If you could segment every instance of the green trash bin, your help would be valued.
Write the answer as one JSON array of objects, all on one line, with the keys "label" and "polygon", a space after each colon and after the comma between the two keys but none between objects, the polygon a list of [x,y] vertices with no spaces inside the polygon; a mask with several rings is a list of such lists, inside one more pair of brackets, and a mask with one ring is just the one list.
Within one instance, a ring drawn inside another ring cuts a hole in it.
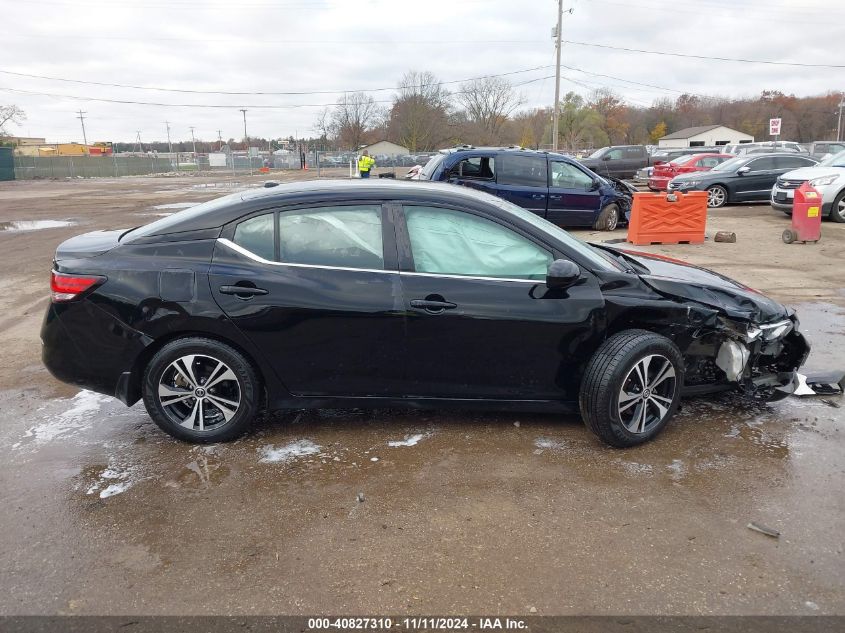
[{"label": "green trash bin", "polygon": [[13,149],[9,147],[0,147],[0,181],[7,181],[15,179]]}]

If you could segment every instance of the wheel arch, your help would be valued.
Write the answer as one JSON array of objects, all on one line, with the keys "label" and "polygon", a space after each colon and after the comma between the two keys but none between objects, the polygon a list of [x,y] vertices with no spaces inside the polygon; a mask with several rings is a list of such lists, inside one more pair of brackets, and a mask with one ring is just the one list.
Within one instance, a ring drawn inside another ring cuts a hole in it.
[{"label": "wheel arch", "polygon": [[142,398],[142,382],[145,369],[156,353],[168,344],[179,339],[192,338],[203,338],[213,340],[231,347],[243,356],[249,362],[259,379],[263,396],[263,404],[267,403],[269,399],[268,386],[275,377],[270,374],[271,370],[256,360],[256,356],[238,342],[219,334],[202,330],[186,330],[171,332],[155,339],[149,345],[144,348],[134,361],[132,367],[129,371],[122,374],[117,387],[117,397],[130,407]]}]

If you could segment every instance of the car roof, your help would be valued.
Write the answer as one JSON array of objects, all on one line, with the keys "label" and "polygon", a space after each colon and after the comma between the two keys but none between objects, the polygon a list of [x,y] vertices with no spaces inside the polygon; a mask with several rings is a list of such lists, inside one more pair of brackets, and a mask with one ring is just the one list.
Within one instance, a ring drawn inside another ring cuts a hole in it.
[{"label": "car roof", "polygon": [[355,180],[343,179],[331,180],[327,179],[295,182],[230,194],[184,210],[132,231],[126,239],[130,243],[156,236],[217,229],[252,212],[279,206],[302,204],[331,204],[338,201],[353,201],[365,203],[369,200],[403,200],[433,203],[449,203],[475,207],[482,206],[487,211],[498,214],[505,213],[492,195],[469,188],[442,182],[418,181],[400,181],[389,179]]}]

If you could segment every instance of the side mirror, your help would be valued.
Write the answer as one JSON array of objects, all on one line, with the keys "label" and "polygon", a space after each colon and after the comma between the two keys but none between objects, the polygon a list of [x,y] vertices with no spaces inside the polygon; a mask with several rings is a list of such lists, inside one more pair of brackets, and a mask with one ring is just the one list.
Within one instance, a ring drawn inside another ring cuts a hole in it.
[{"label": "side mirror", "polygon": [[559,259],[552,262],[549,266],[546,279],[546,284],[549,289],[565,289],[570,287],[576,283],[580,277],[581,272],[578,266],[570,260]]},{"label": "side mirror", "polygon": [[744,166],[740,168],[735,172],[739,175],[743,175],[748,173],[751,171],[749,166]]},{"label": "side mirror", "polygon": [[586,187],[587,191],[595,191],[599,189],[601,184],[599,180],[597,179],[593,179],[592,183],[587,184]]}]

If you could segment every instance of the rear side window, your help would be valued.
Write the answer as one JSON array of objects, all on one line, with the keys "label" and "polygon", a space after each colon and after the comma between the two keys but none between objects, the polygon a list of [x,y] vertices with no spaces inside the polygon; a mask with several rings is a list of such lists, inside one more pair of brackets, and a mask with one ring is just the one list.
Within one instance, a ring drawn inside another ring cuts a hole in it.
[{"label": "rear side window", "polygon": [[271,261],[275,260],[274,235],[274,214],[270,213],[245,220],[236,226],[233,242],[254,254],[264,259]]},{"label": "rear side window", "polygon": [[698,166],[705,168],[713,168],[721,163],[726,159],[719,157],[706,157],[698,160]]},{"label": "rear side window", "polygon": [[495,175],[495,162],[493,157],[473,157],[462,160],[451,169],[451,175],[463,178],[492,180]]},{"label": "rear side window", "polygon": [[468,276],[499,278],[541,280],[545,278],[552,257],[551,253],[510,229],[490,220],[469,213],[443,208],[417,206],[406,206],[404,211],[416,272]]},{"label": "rear side window", "polygon": [[359,206],[327,207],[281,212],[278,223],[280,250],[280,261],[284,263],[316,265],[336,267],[368,269],[384,269],[381,215],[381,207],[377,205],[361,205]]},{"label": "rear side window", "polygon": [[547,167],[545,157],[521,156],[503,154],[498,158],[498,176],[497,180],[499,184],[543,187],[547,186]]},{"label": "rear side window", "polygon": [[810,166],[814,164],[814,162],[803,158],[799,156],[780,156],[775,158],[778,169],[796,169]]}]

